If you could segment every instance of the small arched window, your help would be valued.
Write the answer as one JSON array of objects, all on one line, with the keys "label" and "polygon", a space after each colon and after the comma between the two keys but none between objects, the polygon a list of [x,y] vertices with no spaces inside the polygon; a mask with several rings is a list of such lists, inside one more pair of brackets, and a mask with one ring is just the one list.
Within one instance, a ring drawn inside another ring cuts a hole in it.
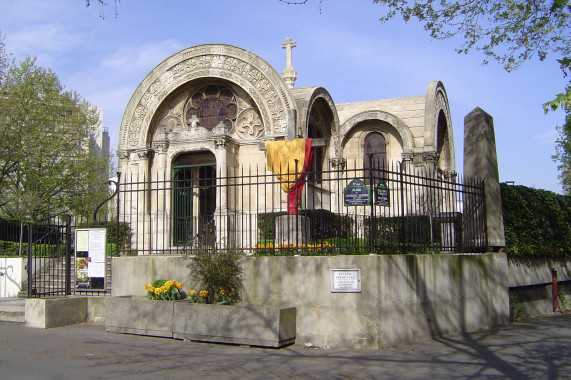
[{"label": "small arched window", "polygon": [[384,136],[380,133],[374,132],[367,135],[364,142],[364,150],[363,165],[366,184],[376,183],[380,179],[384,177],[382,170],[386,168],[386,142]]}]

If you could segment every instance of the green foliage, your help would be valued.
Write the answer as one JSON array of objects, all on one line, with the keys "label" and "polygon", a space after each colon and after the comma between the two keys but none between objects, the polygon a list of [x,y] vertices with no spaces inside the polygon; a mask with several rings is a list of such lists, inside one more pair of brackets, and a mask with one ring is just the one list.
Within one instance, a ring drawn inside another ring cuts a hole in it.
[{"label": "green foliage", "polygon": [[507,251],[510,256],[535,256],[558,257],[571,257],[571,197],[557,194],[549,191],[535,189],[522,186],[510,186],[506,184],[500,184],[506,244]]},{"label": "green foliage", "polygon": [[517,296],[510,296],[509,302],[510,312],[510,321],[513,322],[517,321],[524,317],[526,313],[526,309],[524,304],[520,303],[519,300]]},{"label": "green foliage", "polygon": [[107,187],[102,183],[107,177],[108,157],[98,157],[90,148],[90,135],[97,120],[95,110],[74,91],[65,91],[58,78],[51,70],[37,66],[34,59],[28,57],[18,64],[7,62],[4,50],[0,49],[1,72],[0,93],[0,209],[3,214],[21,221],[35,221],[70,213],[77,215],[88,215],[107,194]]},{"label": "green foliage", "polygon": [[[316,210],[302,210],[299,215],[308,217],[310,221],[311,235],[315,240],[326,240],[333,237],[342,237],[350,235],[353,227],[353,221],[349,216],[336,214],[327,210],[320,209]],[[260,213],[257,217],[258,221],[259,237],[259,241],[274,241],[276,236],[275,225],[275,219],[280,216],[286,215],[286,212],[271,212],[267,213]]]},{"label": "green foliage", "polygon": [[567,0],[477,0],[473,1],[433,0],[373,0],[388,10],[380,21],[386,21],[400,14],[405,22],[416,18],[434,39],[445,39],[458,36],[464,39],[463,45],[456,50],[460,53],[467,53],[473,49],[482,51],[486,57],[486,64],[489,59],[500,62],[508,72],[515,69],[522,63],[536,56],[540,60],[545,60],[549,53],[554,53],[567,58],[571,52],[569,29],[569,22],[571,15],[571,8]]},{"label": "green foliage", "polygon": [[[549,54],[556,54],[565,77],[571,69],[571,37],[569,30],[571,7],[568,0],[478,0],[472,1],[436,0],[373,0],[388,11],[379,19],[384,23],[399,14],[405,22],[415,19],[419,21],[434,39],[444,39],[459,37],[465,42],[455,50],[459,53],[467,54],[472,48],[481,51],[485,56],[484,64],[492,60],[502,64],[507,71],[515,70],[524,62],[536,57],[541,61],[545,60]],[[556,95],[555,99],[543,105],[545,111],[554,110],[561,106],[565,108],[571,104],[571,90],[568,86],[564,92]]]},{"label": "green foliage", "polygon": [[558,303],[559,311],[563,313],[569,311],[571,311],[571,307],[568,296],[564,291],[560,291],[558,294]]},{"label": "green foliage", "polygon": [[202,296],[206,303],[224,303],[238,302],[240,299],[241,277],[242,273],[241,256],[233,252],[219,251],[211,249],[205,249],[192,258],[190,269],[193,278],[197,283],[197,287],[208,292]]},{"label": "green foliage", "polygon": [[556,154],[552,156],[552,159],[558,163],[559,177],[561,179],[564,191],[571,194],[571,108],[566,108],[566,117],[565,124],[557,127],[559,135],[556,141]]},{"label": "green foliage", "polygon": [[[65,257],[65,245],[61,244],[34,244],[32,247],[32,257]],[[6,241],[0,240],[0,257],[18,257],[27,256],[28,252],[28,243],[22,243],[22,256],[19,256],[19,243],[12,241]]]}]

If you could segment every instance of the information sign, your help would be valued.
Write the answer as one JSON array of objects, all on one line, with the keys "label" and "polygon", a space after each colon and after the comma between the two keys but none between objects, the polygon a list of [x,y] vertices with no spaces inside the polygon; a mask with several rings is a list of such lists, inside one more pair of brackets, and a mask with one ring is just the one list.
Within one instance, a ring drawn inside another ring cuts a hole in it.
[{"label": "information sign", "polygon": [[77,229],[75,232],[75,261],[76,287],[82,287],[94,289],[105,289],[106,265],[106,228],[92,228],[90,229]]},{"label": "information sign", "polygon": [[386,206],[390,206],[389,188],[383,180],[379,180],[377,184],[374,189],[375,199],[375,205]]},{"label": "information sign", "polygon": [[331,269],[331,292],[361,292],[361,276],[360,269]]},{"label": "information sign", "polygon": [[357,179],[353,179],[344,190],[344,206],[365,206],[371,204],[371,195],[370,188],[366,186],[364,182]]}]

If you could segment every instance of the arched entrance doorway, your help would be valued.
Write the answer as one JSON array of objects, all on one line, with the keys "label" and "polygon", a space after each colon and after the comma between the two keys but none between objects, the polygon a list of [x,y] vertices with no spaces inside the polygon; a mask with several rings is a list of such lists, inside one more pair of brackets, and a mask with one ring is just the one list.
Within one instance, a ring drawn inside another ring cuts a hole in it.
[{"label": "arched entrance doorway", "polygon": [[173,227],[173,244],[179,246],[213,245],[215,238],[214,214],[216,207],[216,160],[213,154],[209,152],[194,152],[182,154],[176,157],[173,163],[173,203],[172,207]]}]

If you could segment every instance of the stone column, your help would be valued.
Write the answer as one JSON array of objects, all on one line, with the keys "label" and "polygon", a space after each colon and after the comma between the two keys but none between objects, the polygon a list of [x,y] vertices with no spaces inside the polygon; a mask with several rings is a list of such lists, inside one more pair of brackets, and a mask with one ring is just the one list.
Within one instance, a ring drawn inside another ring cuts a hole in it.
[{"label": "stone column", "polygon": [[464,122],[465,126],[464,133],[464,175],[467,177],[476,177],[481,179],[485,179],[485,197],[487,238],[489,250],[496,251],[505,246],[505,241],[500,189],[499,184],[499,174],[493,122],[493,118],[483,110],[478,107],[465,116]]},{"label": "stone column", "polygon": [[[216,245],[220,248],[229,248],[232,240],[233,240],[227,227],[230,222],[228,219],[229,217],[227,199],[228,201],[228,190],[229,190],[227,181],[228,175],[228,149],[232,149],[226,138],[220,138],[215,140],[216,156],[217,176],[216,180],[217,184],[215,191],[216,203],[216,208],[214,217],[215,223]],[[232,228],[232,231],[236,231],[236,228]]]},{"label": "stone column", "polygon": [[168,141],[159,141],[154,144],[155,156],[151,177],[151,214],[154,218],[151,226],[152,230],[152,237],[151,242],[154,249],[159,250],[167,249],[170,247],[169,218],[169,209],[167,201],[169,199],[166,194],[167,189],[171,187],[166,185],[167,177],[167,153],[169,145]]},{"label": "stone column", "polygon": [[150,149],[138,152],[139,164],[138,178],[136,187],[137,195],[133,194],[138,204],[134,205],[136,209],[137,246],[136,249],[144,254],[150,253],[152,248],[151,243],[151,223],[149,201],[150,203],[150,195],[148,189],[149,183],[149,160],[152,156],[154,152]]}]

